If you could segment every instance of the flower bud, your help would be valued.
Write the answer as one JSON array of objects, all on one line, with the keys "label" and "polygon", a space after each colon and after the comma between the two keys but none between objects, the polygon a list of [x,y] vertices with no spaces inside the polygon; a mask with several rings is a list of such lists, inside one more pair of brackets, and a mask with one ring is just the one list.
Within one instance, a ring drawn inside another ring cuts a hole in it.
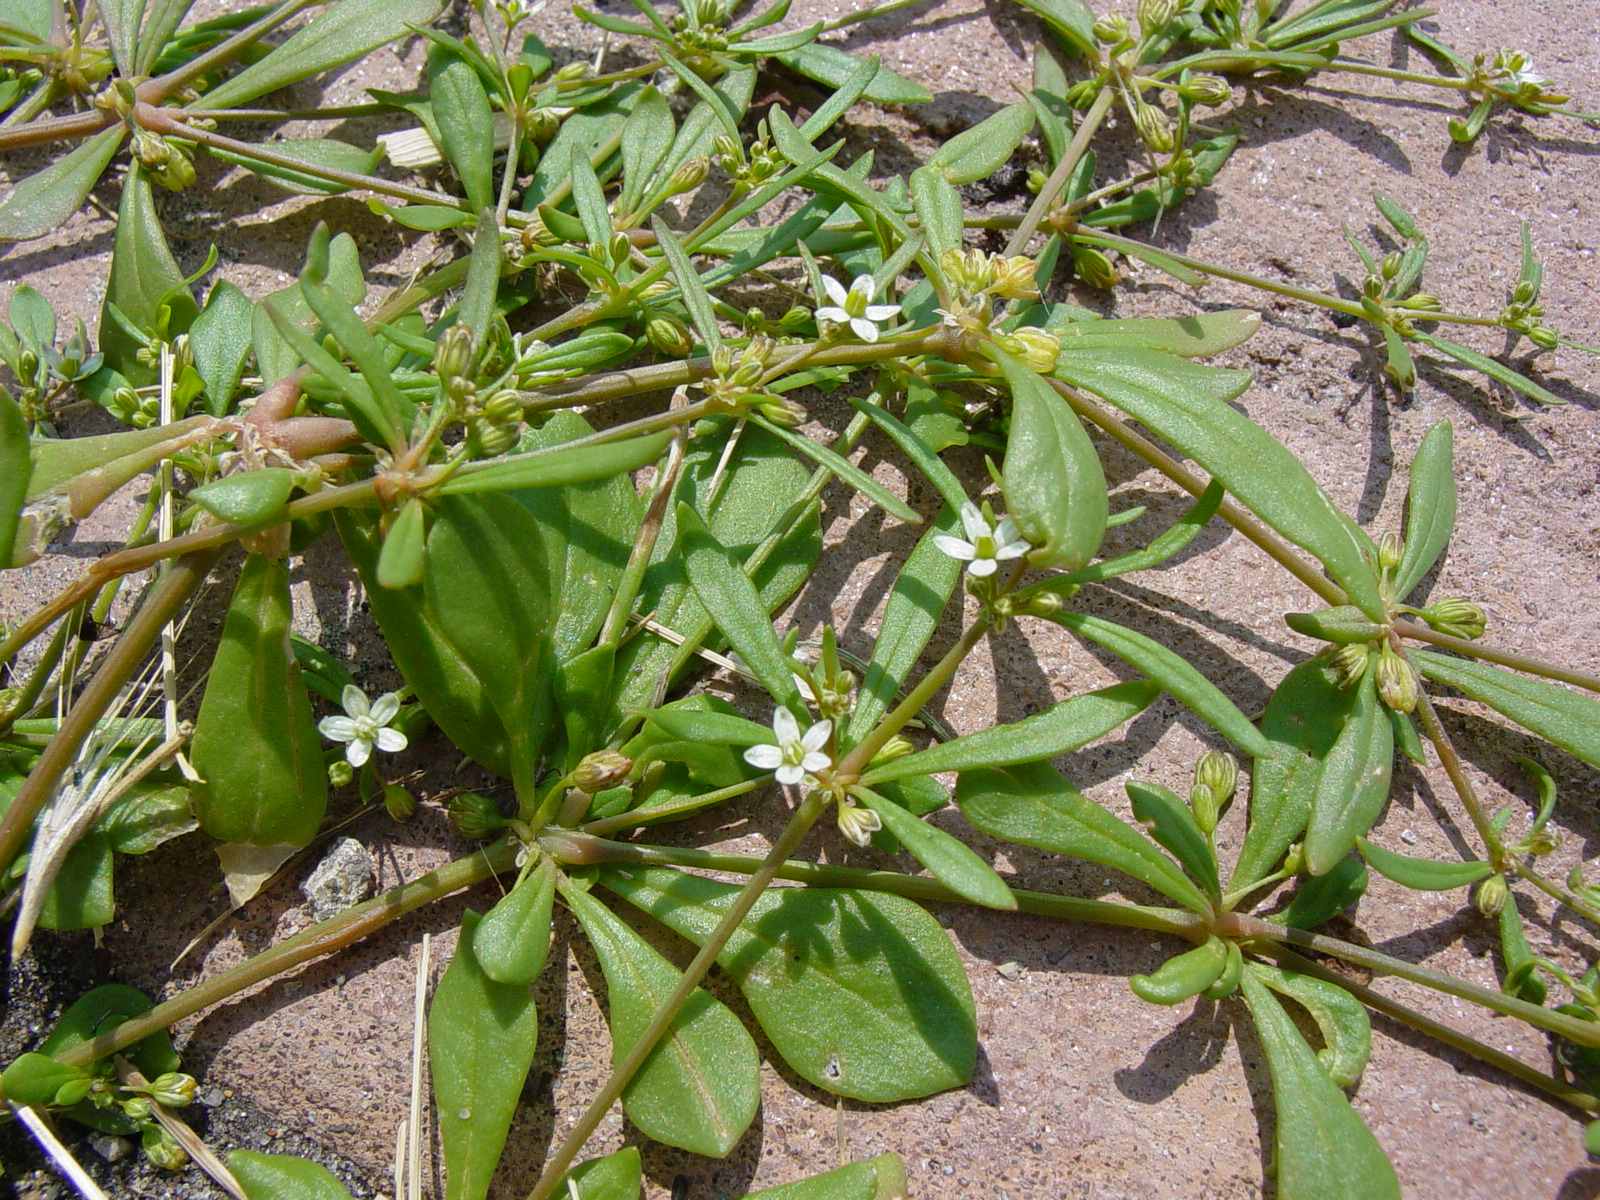
[{"label": "flower bud", "polygon": [[537,214],[533,214],[521,232],[520,239],[523,249],[532,251],[536,248],[554,246],[562,240],[551,232]]},{"label": "flower bud", "polygon": [[603,790],[616,786],[626,779],[633,766],[633,759],[615,750],[608,749],[590,753],[581,760],[571,777],[572,786],[592,796]]},{"label": "flower bud", "polygon": [[1135,11],[1142,35],[1149,37],[1165,29],[1176,16],[1182,0],[1140,0]]},{"label": "flower bud", "polygon": [[197,1085],[195,1078],[187,1074],[176,1072],[168,1072],[158,1077],[151,1083],[149,1094],[152,1100],[169,1108],[180,1108],[189,1105],[193,1100]]},{"label": "flower bud", "polygon": [[[1058,591],[1048,591],[1037,594],[1030,600],[1022,611],[1035,616],[1048,618],[1061,611],[1064,606],[1065,597]],[[1078,590],[1073,586],[1072,591]]]},{"label": "flower bud", "polygon": [[1093,33],[1098,41],[1106,45],[1116,45],[1128,36],[1130,27],[1127,19],[1123,15],[1112,13],[1105,13],[1098,16],[1093,23]]},{"label": "flower bud", "polygon": [[1380,271],[1382,278],[1386,281],[1391,281],[1397,276],[1402,263],[1402,254],[1397,251],[1391,251],[1385,255],[1380,264]]},{"label": "flower bud", "polygon": [[1194,103],[1209,107],[1216,107],[1226,103],[1231,97],[1231,87],[1226,80],[1219,76],[1207,74],[1195,75],[1179,88],[1180,95]]},{"label": "flower bud", "polygon": [[869,769],[877,767],[894,760],[913,753],[914,747],[904,736],[897,734],[889,738],[873,757],[869,764]]},{"label": "flower bud", "polygon": [[1301,873],[1304,867],[1304,853],[1303,842],[1295,842],[1289,848],[1286,854],[1282,868],[1286,876],[1292,877]]},{"label": "flower bud", "polygon": [[653,348],[670,358],[687,358],[693,350],[694,340],[686,323],[669,314],[657,313],[646,322],[646,336]]},{"label": "flower bud", "polygon": [[167,163],[171,155],[171,149],[166,140],[154,132],[142,128],[136,131],[131,141],[130,151],[143,167],[157,171]]},{"label": "flower bud", "polygon": [[1552,349],[1559,345],[1560,339],[1556,331],[1542,325],[1537,325],[1527,331],[1527,335],[1534,344],[1542,349]]},{"label": "flower bud", "polygon": [[485,421],[497,425],[520,424],[523,415],[522,403],[518,392],[511,389],[499,389],[483,401],[480,414]]},{"label": "flower bud", "polygon": [[993,280],[988,289],[995,295],[1003,298],[1023,300],[1039,298],[1039,290],[1036,280],[1037,265],[1033,259],[1019,255],[1006,257],[998,256],[993,260]]},{"label": "flower bud", "polygon": [[1538,285],[1530,280],[1522,280],[1516,287],[1513,293],[1512,302],[1517,305],[1525,306],[1530,305],[1537,299],[1539,291]]},{"label": "flower bud", "polygon": [[146,1095],[133,1095],[121,1101],[121,1107],[125,1115],[134,1121],[147,1121],[152,1119],[152,1102]]},{"label": "flower bud", "polygon": [[159,1124],[151,1123],[141,1130],[141,1143],[144,1154],[152,1164],[167,1170],[181,1170],[189,1161],[188,1154],[170,1133]]},{"label": "flower bud", "polygon": [[564,82],[570,82],[582,80],[591,76],[593,72],[591,65],[586,61],[579,60],[566,64],[556,71],[556,80]]},{"label": "flower bud", "polygon": [[444,331],[436,342],[434,354],[434,364],[437,374],[444,380],[464,375],[470,370],[474,347],[474,339],[471,329],[457,323]]},{"label": "flower bud", "polygon": [[1224,806],[1231,800],[1237,787],[1238,765],[1233,756],[1227,752],[1212,750],[1203,754],[1197,762],[1194,771],[1194,782],[1196,786],[1206,786],[1211,790],[1219,807]]},{"label": "flower bud", "polygon": [[13,687],[0,689],[0,723],[10,721],[20,714],[24,694],[23,689]]},{"label": "flower bud", "polygon": [[1420,614],[1429,626],[1442,633],[1470,640],[1481,637],[1486,630],[1487,614],[1483,608],[1463,598],[1451,597],[1440,601],[1426,609],[1421,610]]},{"label": "flower bud", "polygon": [[1407,298],[1404,302],[1405,306],[1411,309],[1423,312],[1436,312],[1442,310],[1443,305],[1437,296],[1428,293],[1418,292]]},{"label": "flower bud", "polygon": [[1141,140],[1152,150],[1158,153],[1169,153],[1176,148],[1177,142],[1175,129],[1171,118],[1159,107],[1140,103],[1135,111],[1135,126]]},{"label": "flower bud", "polygon": [[793,428],[803,423],[807,416],[805,408],[796,401],[789,398],[768,394],[764,394],[755,404],[757,411],[769,421],[787,428]]},{"label": "flower bud", "polygon": [[1098,248],[1074,245],[1072,253],[1074,268],[1078,276],[1086,286],[1100,290],[1112,290],[1119,281],[1119,274],[1109,257]]},{"label": "flower bud", "polygon": [[1483,880],[1478,887],[1474,896],[1474,905],[1485,918],[1497,917],[1505,905],[1509,896],[1509,887],[1503,875],[1495,874]]},{"label": "flower bud", "polygon": [[1392,710],[1402,713],[1412,713],[1418,703],[1419,689],[1415,672],[1409,663],[1390,646],[1386,644],[1380,648],[1376,672],[1376,689],[1381,702]]},{"label": "flower bud", "polygon": [[1048,373],[1055,368],[1060,351],[1060,339],[1046,330],[1035,327],[1022,327],[1002,339],[1007,348],[1024,360],[1030,367],[1041,373]]},{"label": "flower bud", "polygon": [[397,784],[389,784],[384,787],[383,801],[384,807],[390,817],[397,821],[406,821],[415,813],[417,805],[414,795],[407,789]]},{"label": "flower bud", "polygon": [[1379,569],[1385,572],[1392,572],[1400,565],[1404,556],[1404,544],[1400,536],[1393,532],[1387,532],[1380,538],[1377,548]]},{"label": "flower bud", "polygon": [[354,780],[354,769],[348,761],[342,757],[329,764],[327,772],[330,785],[336,788],[347,786]]},{"label": "flower bud", "polygon": [[475,459],[490,458],[507,452],[517,443],[520,431],[519,426],[495,424],[480,418],[471,421],[466,447],[468,456]]},{"label": "flower bud", "polygon": [[710,162],[708,156],[699,156],[683,163],[675,170],[669,180],[667,193],[669,197],[684,193],[700,186],[708,176]]},{"label": "flower bud", "polygon": [[1583,865],[1580,861],[1572,867],[1565,880],[1568,890],[1581,895],[1586,887],[1583,872]]},{"label": "flower bud", "polygon": [[1558,834],[1548,828],[1542,828],[1529,835],[1524,844],[1527,852],[1535,856],[1543,856],[1552,853],[1560,844],[1560,838]]},{"label": "flower bud", "polygon": [[1339,674],[1347,687],[1361,679],[1369,665],[1369,644],[1344,644],[1332,657],[1330,664],[1334,671]]},{"label": "flower bud", "polygon": [[837,821],[840,832],[847,840],[863,848],[869,845],[872,834],[882,828],[882,821],[878,814],[870,809],[858,807],[852,802],[839,802],[837,813]]},{"label": "flower bud", "polygon": [[505,823],[493,800],[476,793],[464,792],[451,799],[447,815],[464,837],[477,840],[486,839]]},{"label": "flower bud", "polygon": [[1213,790],[1208,784],[1198,783],[1190,789],[1189,804],[1197,826],[1208,836],[1214,832],[1220,815],[1221,807]]}]

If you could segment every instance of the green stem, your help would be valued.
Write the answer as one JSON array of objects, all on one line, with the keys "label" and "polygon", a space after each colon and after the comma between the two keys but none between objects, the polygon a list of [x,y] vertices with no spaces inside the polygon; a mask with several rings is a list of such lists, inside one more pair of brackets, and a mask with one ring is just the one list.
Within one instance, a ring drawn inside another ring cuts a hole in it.
[{"label": "green stem", "polygon": [[766,777],[734,784],[666,805],[622,813],[615,816],[586,823],[581,827],[584,833],[599,837],[621,830],[655,823],[664,819],[681,817],[747,793],[769,782]]},{"label": "green stem", "polygon": [[1460,654],[1531,674],[1563,682],[1595,692],[1600,692],[1600,676],[1563,667],[1507,651],[1496,649],[1478,642],[1441,633],[1422,623],[1401,619],[1393,623],[1394,630],[1402,636],[1450,650]]},{"label": "green stem", "polygon": [[97,1061],[181,1020],[251,987],[320,957],[342,950],[409,912],[513,867],[519,843],[508,837],[464,859],[459,859],[318,924],[158,1005],[151,1010],[57,1056],[60,1062],[81,1066]]},{"label": "green stem", "polygon": [[50,800],[60,779],[74,760],[84,740],[159,639],[160,632],[198,588],[220,556],[219,549],[184,555],[155,583],[90,682],[84,688],[27,777],[0,822],[0,869],[11,864],[28,838],[37,815]]},{"label": "green stem", "polygon": [[1078,162],[1115,100],[1115,92],[1110,87],[1103,87],[1076,129],[1072,141],[1012,235],[1004,251],[1008,257],[1020,254],[1054,205],[1056,198],[1070,177]]},{"label": "green stem", "polygon": [[884,0],[886,1],[829,21],[822,26],[821,33],[832,32],[850,25],[875,18],[926,2],[926,0]]},{"label": "green stem", "polygon": [[1424,1015],[1367,987],[1282,947],[1274,947],[1270,953],[1285,968],[1333,984],[1348,992],[1367,1006],[1512,1075],[1570,1105],[1591,1113],[1600,1111],[1600,1103],[1595,1096],[1453,1028]]},{"label": "green stem", "polygon": [[599,1124],[671,1026],[737,928],[774,879],[782,865],[832,800],[826,793],[814,792],[801,803],[761,864],[743,887],[643,1032],[546,1163],[527,1200],[547,1200]]},{"label": "green stem", "polygon": [[[1430,697],[1423,688],[1418,687],[1417,715],[1426,735],[1433,744],[1443,766],[1486,850],[1486,856],[1497,873],[1507,869],[1506,850],[1486,814],[1473,782],[1467,775],[1450,738],[1439,719]],[[1391,634],[1391,641],[1399,640]]]},{"label": "green stem", "polygon": [[[1180,910],[1085,899],[1012,888],[1019,912],[1062,919],[1149,930],[1196,941],[1204,940],[1202,917]],[[852,888],[888,892],[921,902],[971,905],[970,901],[932,877],[909,876],[896,872],[825,865],[792,859],[782,864],[775,877],[819,887]],[[687,848],[651,846],[602,840],[598,837],[581,841],[573,837],[569,843],[580,850],[583,863],[630,863],[668,866],[749,875],[764,861],[756,857]]]},{"label": "green stem", "polygon": [[166,74],[139,85],[135,92],[141,101],[161,104],[173,93],[215,68],[225,65],[237,57],[238,52],[283,24],[301,10],[322,0],[285,0],[280,5],[255,22],[183,65]]},{"label": "green stem", "polygon": [[1567,889],[1553,882],[1521,861],[1512,861],[1509,866],[1518,876],[1526,880],[1555,900],[1577,912],[1596,924],[1600,924],[1600,909]]}]

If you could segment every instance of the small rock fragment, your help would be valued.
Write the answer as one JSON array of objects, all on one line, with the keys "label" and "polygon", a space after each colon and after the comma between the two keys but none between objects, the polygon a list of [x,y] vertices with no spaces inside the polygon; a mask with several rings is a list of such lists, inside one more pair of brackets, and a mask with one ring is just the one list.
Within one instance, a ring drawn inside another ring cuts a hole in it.
[{"label": "small rock fragment", "polygon": [[133,1141],[125,1137],[103,1134],[95,1134],[88,1138],[89,1145],[100,1157],[109,1163],[119,1162],[133,1154],[135,1147]]},{"label": "small rock fragment", "polygon": [[328,852],[300,888],[311,904],[313,918],[320,922],[336,915],[367,899],[374,893],[374,865],[370,854],[362,844],[348,837],[341,837],[334,841]]},{"label": "small rock fragment", "polygon": [[1009,960],[996,966],[997,973],[1007,980],[1014,981],[1022,975],[1023,969],[1019,962]]}]

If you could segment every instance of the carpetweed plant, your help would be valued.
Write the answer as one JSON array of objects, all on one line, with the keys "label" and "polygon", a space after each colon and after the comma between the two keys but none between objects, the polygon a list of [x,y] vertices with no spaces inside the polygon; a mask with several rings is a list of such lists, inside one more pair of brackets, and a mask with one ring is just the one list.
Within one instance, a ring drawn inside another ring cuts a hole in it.
[{"label": "carpetweed plant", "polygon": [[[1577,977],[1530,952],[1513,895],[1531,887],[1600,922],[1600,887],[1540,871],[1558,798],[1550,774],[1529,760],[1543,803],[1528,830],[1485,808],[1431,697],[1449,688],[1600,768],[1600,678],[1489,647],[1479,602],[1419,596],[1458,520],[1450,423],[1432,427],[1411,462],[1404,528],[1367,531],[1335,506],[1297,456],[1231,405],[1252,379],[1203,361],[1249,339],[1260,318],[1244,309],[1173,319],[1104,319],[1059,299],[1064,279],[1115,289],[1121,256],[1193,284],[1214,275],[1323,307],[1372,329],[1398,394],[1415,388],[1418,352],[1442,356],[1544,405],[1562,401],[1525,371],[1440,333],[1451,326],[1493,326],[1541,351],[1581,349],[1541,307],[1537,231],[1523,230],[1520,275],[1500,312],[1462,313],[1425,289],[1426,229],[1380,194],[1386,250],[1349,239],[1364,271],[1355,296],[1318,293],[1136,240],[1223,169],[1237,138],[1207,118],[1243,82],[1353,71],[1463,93],[1471,108],[1449,134],[1470,143],[1500,109],[1582,120],[1516,50],[1465,60],[1390,0],[1140,0],[1133,20],[1070,0],[1022,0],[1045,24],[1026,94],[881,185],[835,134],[858,101],[912,105],[927,91],[817,37],[907,1],[785,31],[788,2],[749,12],[716,0],[580,16],[606,31],[608,52],[559,67],[522,0],[477,4],[459,37],[437,28],[438,0],[293,0],[192,23],[185,0],[11,0],[0,23],[0,150],[59,148],[0,197],[0,238],[20,242],[59,227],[109,171],[122,186],[100,327],[64,329],[40,292],[14,287],[0,331],[0,564],[21,571],[128,482],[153,477],[125,545],[6,632],[0,655],[0,866],[15,904],[13,955],[36,933],[110,923],[117,859],[188,834],[196,860],[280,862],[320,838],[330,804],[379,803],[403,820],[417,803],[385,763],[408,745],[448,743],[505,784],[436,798],[477,850],[158,1003],[117,984],[92,991],[0,1078],[5,1100],[127,1135],[168,1166],[192,1151],[174,1114],[195,1092],[165,1033],[172,1023],[496,874],[506,891],[485,915],[469,914],[426,1016],[445,1195],[487,1196],[535,1051],[534,981],[546,968],[558,904],[587,938],[607,984],[613,1069],[548,1159],[529,1199],[623,1200],[641,1194],[637,1149],[583,1162],[585,1144],[617,1102],[643,1136],[704,1156],[728,1155],[758,1114],[760,1057],[750,1029],[699,985],[714,967],[740,991],[774,1054],[817,1089],[863,1102],[903,1102],[970,1082],[978,1049],[974,999],[950,937],[921,903],[965,904],[1150,930],[1193,944],[1129,986],[1151,1005],[1220,1000],[1253,1026],[1271,1075],[1277,1194],[1284,1199],[1399,1196],[1395,1169],[1345,1096],[1369,1057],[1369,1009],[1417,1027],[1582,1111],[1600,1112],[1600,967]],[[1263,713],[1249,715],[1174,648],[1074,604],[1080,589],[1163,565],[1216,521],[1249,539],[1323,605],[1285,619],[1327,649],[1281,676]],[[306,193],[356,192],[399,229],[451,249],[401,288],[373,295],[351,236],[317,227],[295,283],[264,297],[178,269],[159,218],[155,189],[197,189],[207,155]],[[820,558],[819,496],[838,482],[923,535],[893,574],[876,644],[857,661],[826,625],[807,647],[773,623]],[[993,632],[1055,623],[1126,665],[1129,680],[960,737],[945,736],[928,707]],[[1489,990],[1319,931],[1366,889],[1369,868],[1411,889],[1464,889],[1500,932],[1505,986]],[[1115,732],[1165,692],[1216,732],[1185,793],[1131,779],[1132,823],[1084,796],[1051,761]],[[405,688],[369,697],[336,656],[296,635],[287,563],[319,536],[343,545]],[[1389,797],[1397,754],[1443,766],[1472,834],[1456,862],[1406,857],[1366,839]],[[1117,869],[1162,900],[1153,906],[1029,891],[926,816],[950,806],[992,838]],[[1556,1038],[1556,1071],[1511,1057],[1330,968],[1334,962],[1419,984],[1532,1025]],[[260,108],[278,93],[407,36],[428,43],[421,88],[341,108]],[[1137,455],[1193,502],[1143,549],[1101,556],[1112,513],[1100,446]],[[762,858],[653,841],[656,829],[775,786],[794,802]],[[210,1168],[252,1200],[346,1195],[320,1166],[239,1150]],[[892,1153],[762,1194],[796,1200],[900,1196],[905,1170]],[[246,141],[226,129],[402,113],[415,128],[380,138]],[[911,856],[919,874],[817,864],[808,835],[825,820],[855,845]],[[972,212],[961,193],[1033,148],[1026,213]],[[920,507],[864,469],[856,452],[869,432],[939,499]],[[1453,73],[1397,72],[1350,55],[1350,46],[1405,35]],[[215,644],[184,634],[182,616],[213,574],[233,588]],[[822,86],[810,112],[751,102],[772,62]],[[690,686],[708,655],[765,693],[748,711]],[[90,654],[80,635],[140,572],[148,579],[114,641]],[[1107,179],[1092,149],[1113,112],[1138,141],[1128,173]],[[633,927],[642,913],[699,948],[680,970]],[[968,443],[989,450],[992,487],[958,477],[942,456]],[[116,432],[59,438],[64,411],[103,408]],[[1249,810],[1238,855],[1218,858],[1217,823],[1233,804]],[[849,397],[855,416],[830,430],[810,402],[820,388]],[[211,663],[196,696],[173,687],[178,650]]]}]

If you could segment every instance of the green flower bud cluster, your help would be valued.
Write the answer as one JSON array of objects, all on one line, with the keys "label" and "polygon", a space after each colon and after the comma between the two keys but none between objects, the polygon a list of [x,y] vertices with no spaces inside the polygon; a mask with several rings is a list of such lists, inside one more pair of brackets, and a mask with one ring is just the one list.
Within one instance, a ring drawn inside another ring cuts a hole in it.
[{"label": "green flower bud cluster", "polygon": [[1226,809],[1236,790],[1238,777],[1238,764],[1231,754],[1218,751],[1207,751],[1198,761],[1195,768],[1189,801],[1197,823],[1203,832],[1209,836],[1215,829],[1221,815]]},{"label": "green flower bud cluster", "polygon": [[1487,614],[1481,606],[1458,596],[1441,600],[1427,608],[1413,611],[1432,628],[1441,633],[1470,640],[1479,638],[1484,634],[1487,622]]},{"label": "green flower bud cluster", "polygon": [[451,799],[448,809],[448,817],[462,835],[470,839],[481,840],[489,838],[506,823],[494,801],[477,793],[463,792]]},{"label": "green flower bud cluster", "polygon": [[124,386],[114,389],[106,406],[126,423],[136,428],[151,428],[160,423],[160,396],[153,395],[142,397],[131,387]]},{"label": "green flower bud cluster", "polygon": [[1102,44],[1114,48],[1120,46],[1130,38],[1130,24],[1125,16],[1114,13],[1101,13],[1094,21],[1093,32],[1096,39]]},{"label": "green flower bud cluster", "polygon": [[1060,339],[1046,330],[1028,326],[1017,329],[1012,333],[997,336],[996,341],[1008,352],[1021,359],[1038,372],[1047,373],[1055,369],[1061,346]]},{"label": "green flower bud cluster", "polygon": [[171,191],[180,191],[194,183],[196,175],[191,156],[186,144],[174,139],[164,137],[146,129],[137,129],[131,141],[131,149],[134,156],[156,182]]},{"label": "green flower bud cluster", "polygon": [[736,358],[733,350],[725,345],[717,348],[712,357],[713,374],[698,385],[717,411],[732,412],[752,407],[774,423],[792,427],[805,419],[805,410],[792,400],[764,390],[762,386],[777,344],[770,336],[759,334],[752,337]]},{"label": "green flower bud cluster", "polygon": [[1149,149],[1160,154],[1169,154],[1177,148],[1180,140],[1179,130],[1169,115],[1160,107],[1140,102],[1135,109],[1135,127],[1139,137]]},{"label": "green flower bud cluster", "polygon": [[713,143],[715,162],[732,178],[734,195],[741,195],[760,186],[780,174],[789,164],[768,137],[762,136],[752,143],[747,152],[734,138],[722,134]]},{"label": "green flower bud cluster", "polygon": [[573,787],[590,796],[619,785],[628,777],[633,767],[633,760],[619,751],[607,749],[587,754],[572,772],[571,783]]},{"label": "green flower bud cluster", "polygon": [[1164,31],[1176,17],[1183,0],[1139,0],[1136,10],[1136,17],[1142,35],[1146,38],[1154,37]]}]

